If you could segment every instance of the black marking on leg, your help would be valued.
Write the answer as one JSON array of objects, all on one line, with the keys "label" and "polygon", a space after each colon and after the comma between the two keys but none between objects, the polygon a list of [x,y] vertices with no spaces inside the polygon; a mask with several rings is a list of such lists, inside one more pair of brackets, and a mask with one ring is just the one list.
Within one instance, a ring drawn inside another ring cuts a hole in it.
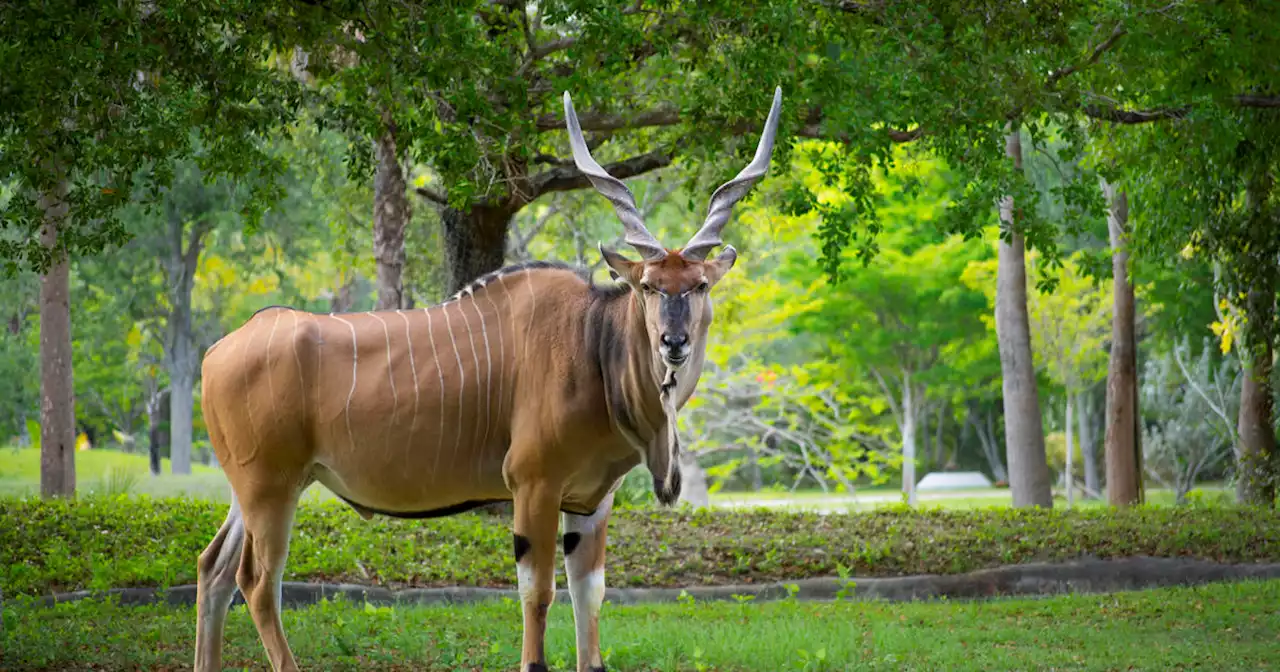
[{"label": "black marking on leg", "polygon": [[514,558],[518,564],[531,547],[531,542],[525,537],[518,534],[514,534]]},{"label": "black marking on leg", "polygon": [[594,667],[590,668],[590,672],[607,672],[605,667],[601,666],[597,666],[599,667]]},{"label": "black marking on leg", "polygon": [[526,667],[526,672],[549,672],[549,668],[545,665],[541,663],[531,663]]},{"label": "black marking on leg", "polygon": [[567,556],[573,553],[573,552],[581,541],[581,534],[577,532],[568,532],[564,534],[563,542],[564,554]]}]

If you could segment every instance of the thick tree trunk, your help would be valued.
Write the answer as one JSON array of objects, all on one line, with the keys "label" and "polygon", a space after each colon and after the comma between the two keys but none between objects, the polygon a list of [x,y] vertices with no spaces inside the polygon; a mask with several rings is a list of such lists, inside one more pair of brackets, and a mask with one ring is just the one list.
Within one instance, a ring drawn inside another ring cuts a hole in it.
[{"label": "thick tree trunk", "polygon": [[405,308],[402,275],[405,262],[405,228],[411,214],[403,171],[397,152],[397,146],[393,130],[388,130],[374,143],[377,163],[374,185],[374,253],[377,271],[377,310]]},{"label": "thick tree trunk", "polygon": [[66,222],[69,210],[67,200],[69,184],[64,173],[52,190],[41,194],[40,205],[45,215],[40,242],[54,253],[54,261],[41,278],[40,303],[41,419],[41,493],[43,497],[73,496],[75,492],[75,426],[74,387],[69,299],[69,260],[65,252],[56,250],[59,233]]},{"label": "thick tree trunk", "polygon": [[1082,393],[1078,396],[1077,409],[1078,426],[1080,437],[1080,444],[1083,461],[1085,488],[1088,493],[1099,493],[1097,460],[1092,431],[1090,406],[1087,393]]},{"label": "thick tree trunk", "polygon": [[169,378],[169,431],[171,472],[175,474],[190,474],[192,454],[194,389],[199,362],[193,329],[192,310],[192,292],[204,235],[208,232],[207,220],[200,220],[192,226],[189,240],[184,244],[184,236],[187,226],[184,216],[172,209],[169,214],[170,257],[166,266],[170,291],[171,310],[168,316],[167,349],[165,363]]},{"label": "thick tree trunk", "polygon": [[917,500],[915,470],[916,452],[916,419],[917,411],[916,406],[917,400],[913,398],[912,383],[909,371],[903,370],[902,406],[903,476],[903,490],[907,495],[909,505],[914,506]]},{"label": "thick tree trunk", "polygon": [[[1031,345],[1027,304],[1025,253],[1023,236],[1016,232],[1015,205],[1010,195],[1001,200],[1000,213],[1003,226],[1011,229],[1011,240],[999,242],[997,289],[995,316],[999,353],[1001,362],[1003,398],[1006,427],[1006,448],[1013,503],[1015,507],[1038,506],[1052,508],[1052,480],[1048,469]],[[1006,152],[1017,170],[1021,170],[1021,149],[1018,130],[1014,128],[1006,139]]]},{"label": "thick tree trunk", "polygon": [[441,213],[448,280],[445,294],[452,295],[478,277],[502,267],[505,260],[506,236],[513,213],[509,208],[483,205],[474,205],[464,211],[446,208]]},{"label": "thick tree trunk", "polygon": [[1134,290],[1128,278],[1127,266],[1129,255],[1125,247],[1125,230],[1127,219],[1127,195],[1102,179],[1102,188],[1109,205],[1108,223],[1110,243],[1113,249],[1114,302],[1112,343],[1107,377],[1105,459],[1108,502],[1115,507],[1139,503],[1143,500],[1140,446],[1139,441]]},{"label": "thick tree trunk", "polygon": [[[1277,486],[1276,437],[1273,425],[1274,403],[1271,386],[1274,350],[1271,328],[1275,319],[1276,279],[1274,270],[1255,282],[1245,298],[1244,315],[1248,329],[1244,342],[1245,350],[1242,354],[1243,374],[1237,428],[1239,439],[1239,459],[1237,467],[1237,500],[1241,503],[1268,506],[1274,506]],[[1246,206],[1250,217],[1258,217],[1271,187],[1269,176],[1264,175],[1248,184],[1246,195]]]}]

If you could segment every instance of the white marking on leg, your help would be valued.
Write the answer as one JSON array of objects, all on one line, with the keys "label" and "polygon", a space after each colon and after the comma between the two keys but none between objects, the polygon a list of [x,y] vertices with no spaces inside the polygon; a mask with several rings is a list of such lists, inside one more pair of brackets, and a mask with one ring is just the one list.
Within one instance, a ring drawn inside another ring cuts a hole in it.
[{"label": "white marking on leg", "polygon": [[518,561],[516,567],[518,582],[518,592],[522,602],[528,602],[533,599],[534,587],[534,573],[531,557],[527,557],[521,561]]},{"label": "white marking on leg", "polygon": [[[430,308],[424,308],[423,311],[428,320],[428,327],[427,331],[431,340],[431,348],[433,356],[433,363],[438,375],[440,386],[440,398],[442,407],[445,393],[445,388],[442,370],[439,363],[437,350],[435,345]],[[433,467],[432,478],[434,479],[438,473],[438,465],[442,450],[445,415],[442,408],[438,414],[440,418],[440,429],[437,437],[435,449],[436,453]]]},{"label": "white marking on leg", "polygon": [[[489,292],[485,292],[484,296],[494,311],[494,316],[498,323],[498,327],[497,332],[500,340],[499,381],[499,389],[498,393],[499,401],[499,407],[498,412],[500,416],[503,408],[503,382],[504,374],[502,366],[505,366],[505,348],[502,327],[501,315],[497,306],[489,296]],[[486,337],[486,346],[488,349],[488,343]],[[499,280],[498,284],[502,284]]]},{"label": "white marking on leg", "polygon": [[345,407],[344,415],[347,430],[351,447],[354,449],[355,445],[354,436],[351,425],[350,416],[350,407],[356,388],[358,368],[358,353],[356,332],[352,323],[331,313],[330,317],[346,324],[349,328],[352,339],[352,380]]},{"label": "white marking on leg", "polygon": [[[386,352],[388,368],[388,375],[390,386],[393,396],[393,409],[391,422],[393,426],[397,423],[398,411],[398,394],[395,387],[393,362],[389,332],[386,322],[378,314],[371,312],[366,313],[375,318],[382,325],[386,342]],[[390,439],[390,432],[388,432],[388,446]]]},{"label": "white marking on leg", "polygon": [[414,409],[411,423],[409,447],[406,450],[406,454],[410,452],[413,436],[416,432],[416,424],[418,415],[420,394],[418,377],[417,376],[409,321],[407,316],[404,312],[397,310],[397,314],[401,316],[405,324],[405,328],[411,372],[414,384]]},{"label": "white marking on leg", "polygon": [[447,306],[442,308],[446,318],[447,328],[457,363],[459,372],[459,393],[457,427],[455,446],[451,462],[452,467],[456,469],[456,463],[458,450],[460,446],[460,441],[462,429],[462,418],[465,384],[465,374],[453,331],[451,326],[451,322],[448,311]]},{"label": "white marking on leg", "polygon": [[590,645],[590,634],[593,627],[597,627],[600,610],[606,591],[605,569],[601,567],[590,570],[584,577],[571,570],[567,572],[568,584],[573,612],[575,628],[576,649],[581,655],[589,655],[589,665],[600,661],[590,659],[599,656],[599,651],[585,651]]}]

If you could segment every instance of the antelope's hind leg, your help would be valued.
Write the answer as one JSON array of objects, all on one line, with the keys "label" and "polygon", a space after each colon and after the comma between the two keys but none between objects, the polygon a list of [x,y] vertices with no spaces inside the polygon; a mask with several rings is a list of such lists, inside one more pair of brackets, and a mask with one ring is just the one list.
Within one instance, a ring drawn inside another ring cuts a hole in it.
[{"label": "antelope's hind leg", "polygon": [[244,541],[244,527],[239,504],[233,495],[227,518],[205,550],[200,554],[197,565],[197,619],[196,650],[194,666],[195,672],[220,671],[225,621],[236,587],[236,571],[239,565]]},{"label": "antelope's hind leg", "polygon": [[555,597],[555,567],[560,498],[560,488],[539,484],[517,490],[514,497],[514,552],[523,616],[523,634],[521,672],[547,672],[544,642],[548,611]]},{"label": "antelope's hind leg", "polygon": [[245,535],[237,581],[272,666],[278,672],[299,670],[285,636],[280,615],[281,607],[282,577],[287,557],[291,530],[302,487],[294,489],[282,485],[258,487],[253,494],[242,501]]},{"label": "antelope's hind leg", "polygon": [[606,530],[614,496],[611,492],[590,517],[565,513],[564,526],[564,549],[567,580],[572,603],[575,627],[578,672],[604,672],[599,639],[599,615],[606,589],[604,569],[606,546]]}]

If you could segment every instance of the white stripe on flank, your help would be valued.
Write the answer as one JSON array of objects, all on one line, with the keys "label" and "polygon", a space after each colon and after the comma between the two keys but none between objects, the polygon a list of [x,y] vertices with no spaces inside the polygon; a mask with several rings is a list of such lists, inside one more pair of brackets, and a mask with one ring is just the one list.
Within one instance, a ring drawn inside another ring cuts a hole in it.
[{"label": "white stripe on flank", "polygon": [[536,297],[533,286],[531,270],[526,270],[525,274],[530,297],[532,302],[530,316],[526,328],[524,361],[528,361],[528,344],[529,336],[533,322],[536,318]]},{"label": "white stripe on flank", "polygon": [[279,310],[275,310],[276,314],[268,340],[265,356],[267,373],[266,377],[268,384],[269,392],[272,402],[272,406],[275,424],[280,422],[280,415],[278,411],[277,398],[274,392],[273,377],[271,371],[271,364],[272,342],[278,326],[279,316]]},{"label": "white stripe on flank", "polygon": [[352,380],[351,385],[346,403],[344,415],[349,439],[352,449],[356,448],[350,420],[350,408],[356,387],[358,368],[358,353],[356,332],[352,323],[331,313],[330,317],[346,324],[349,328],[352,338]]},{"label": "white stripe on flank", "polygon": [[[386,342],[386,351],[388,367],[388,376],[391,390],[393,394],[393,410],[391,422],[393,425],[397,423],[398,409],[398,395],[394,381],[394,374],[392,354],[388,328],[385,321],[382,317],[371,311],[366,311],[368,315],[374,317],[382,325]],[[390,438],[390,433],[388,433],[388,443]]]},{"label": "white stripe on flank", "polygon": [[[471,350],[475,367],[475,373],[477,380],[477,389],[480,385],[479,366],[477,351],[473,337],[473,332],[468,318],[463,310],[461,301],[458,301],[459,310],[462,315],[468,331],[468,339],[471,346]],[[479,444],[476,451],[477,463],[483,453],[483,444]],[[480,426],[480,418],[477,412],[475,438],[478,438]]]},{"label": "white stripe on flank", "polygon": [[420,393],[415,361],[409,321],[407,316],[402,310],[397,310],[396,314],[400,315],[405,324],[405,331],[408,344],[408,351],[411,368],[411,373],[414,384],[414,410],[411,423],[410,436],[410,441],[412,441],[412,436],[416,431],[416,423],[418,414]]},{"label": "white stripe on flank", "polygon": [[447,305],[442,307],[446,320],[447,328],[453,348],[459,372],[459,395],[458,408],[457,431],[454,450],[451,462],[451,466],[456,468],[457,453],[460,446],[460,441],[462,429],[461,423],[464,398],[465,382],[465,374],[457,347],[450,320]]},{"label": "white stripe on flank", "polygon": [[[259,444],[256,425],[253,416],[252,394],[245,394],[247,423],[253,442],[253,447],[243,459],[236,459],[237,463],[242,466],[246,465],[256,457]],[[250,348],[242,347],[244,353],[242,365],[244,390],[250,390],[248,373],[251,369],[249,362]],[[246,333],[245,339],[250,338]],[[247,325],[241,328],[247,329]]]},{"label": "white stripe on flank", "polygon": [[294,323],[293,336],[292,340],[293,344],[293,351],[295,362],[298,372],[300,384],[299,393],[305,397],[306,385],[301,361],[298,349],[298,326],[299,320],[297,311],[293,311],[292,314]]},{"label": "white stripe on flank", "polygon": [[437,371],[440,387],[441,410],[438,414],[440,418],[440,428],[435,447],[435,458],[433,467],[432,478],[435,478],[438,471],[438,465],[442,449],[445,422],[444,418],[443,405],[445,390],[442,370],[439,364],[437,350],[435,344],[430,307],[422,309],[428,320],[428,332],[430,339],[434,366]]},{"label": "white stripe on flank", "polygon": [[[488,296],[489,292],[485,292],[485,298],[494,311],[494,316],[498,321],[498,328],[497,330],[500,342],[499,390],[498,392],[499,402],[498,414],[501,415],[503,406],[503,383],[504,373],[502,368],[506,364],[504,339],[502,328],[501,316],[498,308],[491,298]],[[504,284],[500,277],[496,283],[500,285]]]},{"label": "white stripe on flank", "polygon": [[486,386],[485,425],[484,438],[482,444],[482,451],[488,446],[489,434],[491,422],[492,367],[492,357],[484,318],[474,294],[472,296],[472,304],[481,320],[482,334],[486,350],[487,375]]}]

